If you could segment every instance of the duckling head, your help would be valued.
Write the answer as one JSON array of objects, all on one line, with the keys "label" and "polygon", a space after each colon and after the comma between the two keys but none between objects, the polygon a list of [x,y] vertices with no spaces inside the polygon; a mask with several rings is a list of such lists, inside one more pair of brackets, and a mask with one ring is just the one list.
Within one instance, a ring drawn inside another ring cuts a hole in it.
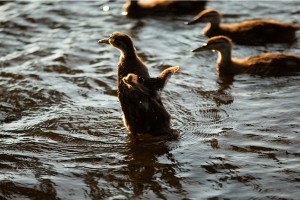
[{"label": "duckling head", "polygon": [[212,37],[207,40],[207,43],[200,47],[190,51],[193,52],[197,52],[210,50],[217,51],[222,53],[226,53],[230,52],[232,47],[232,43],[230,39],[228,37],[224,36],[214,36],[216,37]]},{"label": "duckling head", "polygon": [[220,23],[222,15],[221,14],[218,10],[208,9],[206,9],[199,13],[193,20],[189,22],[185,22],[186,25],[190,25],[195,24],[201,22],[205,22],[210,23],[214,25],[218,25]]},{"label": "duckling head", "polygon": [[124,55],[129,55],[134,54],[135,56],[135,48],[134,48],[132,39],[127,34],[119,32],[113,32],[110,36],[109,38],[102,39],[97,42],[102,43],[109,44],[112,46],[116,48]]},{"label": "duckling head", "polygon": [[134,74],[130,73],[128,75],[122,78],[122,80],[128,87],[129,88],[133,88],[133,85],[137,85],[139,84],[138,81],[138,76]]}]

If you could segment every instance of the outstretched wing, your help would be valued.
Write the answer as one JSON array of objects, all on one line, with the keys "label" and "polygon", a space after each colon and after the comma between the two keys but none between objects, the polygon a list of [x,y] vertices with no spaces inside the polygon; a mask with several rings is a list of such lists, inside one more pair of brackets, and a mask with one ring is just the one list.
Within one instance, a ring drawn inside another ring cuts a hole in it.
[{"label": "outstretched wing", "polygon": [[157,99],[158,93],[156,92],[163,90],[163,89],[171,76],[173,74],[179,70],[179,66],[173,66],[175,67],[170,67],[166,69],[156,78],[146,78],[140,77],[135,74],[130,73],[125,77],[122,79],[123,81],[128,87],[143,93],[151,97],[153,97]]}]

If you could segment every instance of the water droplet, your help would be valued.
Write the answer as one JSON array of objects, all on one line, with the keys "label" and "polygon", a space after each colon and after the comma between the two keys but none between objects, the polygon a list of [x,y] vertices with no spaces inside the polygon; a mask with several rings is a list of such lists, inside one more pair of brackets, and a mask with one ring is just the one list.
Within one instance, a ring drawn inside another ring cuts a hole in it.
[{"label": "water droplet", "polygon": [[110,7],[109,9],[109,6],[105,6],[102,8],[104,9],[102,10],[106,12],[109,11]]}]

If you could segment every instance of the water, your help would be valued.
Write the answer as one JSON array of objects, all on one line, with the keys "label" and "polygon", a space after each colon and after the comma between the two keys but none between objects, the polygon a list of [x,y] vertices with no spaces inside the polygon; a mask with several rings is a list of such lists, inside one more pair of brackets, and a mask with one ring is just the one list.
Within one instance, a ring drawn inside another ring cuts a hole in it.
[{"label": "water", "polygon": [[[123,2],[88,1],[83,2],[55,1],[36,1],[32,2],[3,2],[1,6],[0,83],[0,144],[0,199],[297,199],[300,195],[300,162],[300,124],[299,77],[266,77],[239,75],[232,79],[218,78],[215,69],[217,54],[212,52],[192,53],[188,51],[199,46],[207,40],[200,32],[204,25],[186,26],[183,22],[192,19],[191,15],[171,17],[150,17],[142,19],[130,19],[120,15]],[[173,118],[172,124],[180,133],[179,139],[174,141],[136,141],[129,137],[121,119],[122,115],[117,98],[116,67],[120,53],[110,46],[98,44],[96,40],[108,37],[113,31],[121,31],[132,36],[138,53],[146,63],[152,76],[156,76],[168,66],[179,65],[180,69],[170,80],[163,93],[163,102]],[[295,1],[256,2],[238,1],[210,2],[205,7],[219,9],[226,17],[222,21],[233,22],[251,18],[271,18],[300,24],[299,11],[300,3]],[[233,46],[233,56],[243,57],[269,51],[276,52],[281,51],[300,54],[300,43],[290,45],[270,45],[259,47]],[[103,11],[103,6],[109,6],[109,11]]]}]

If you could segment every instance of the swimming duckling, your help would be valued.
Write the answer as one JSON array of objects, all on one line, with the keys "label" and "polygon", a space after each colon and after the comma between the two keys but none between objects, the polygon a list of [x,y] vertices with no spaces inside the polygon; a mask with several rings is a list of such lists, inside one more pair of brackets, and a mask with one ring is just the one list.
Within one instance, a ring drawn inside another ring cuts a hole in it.
[{"label": "swimming duckling", "polygon": [[289,23],[282,22],[274,20],[264,19],[257,19],[247,20],[237,23],[231,24],[227,24],[221,23],[221,13],[217,10],[206,9],[199,13],[193,20],[189,22],[184,23],[188,25],[194,24],[200,22],[208,22],[207,26],[203,29],[202,33],[207,36],[210,37],[221,35],[231,38],[233,42],[243,45],[263,45],[267,43],[291,43],[296,41],[295,31],[300,30],[300,26]]},{"label": "swimming duckling", "polygon": [[217,71],[220,76],[225,75],[232,75],[245,73],[250,74],[256,75],[271,76],[290,75],[294,75],[298,72],[300,72],[300,55],[296,55],[283,53],[264,53],[249,57],[245,58],[232,58],[231,55],[232,45],[231,41],[228,37],[224,36],[216,36],[208,39],[205,45],[190,51],[195,52],[210,50],[214,50],[218,51],[219,56],[216,67]]},{"label": "swimming duckling", "polygon": [[176,72],[179,68],[178,66],[169,68],[165,70],[156,78],[150,78],[147,67],[141,60],[136,53],[132,39],[126,34],[119,32],[113,32],[109,38],[100,40],[97,42],[109,44],[119,50],[121,54],[117,69],[118,83],[118,96],[122,111],[123,111],[123,118],[124,124],[128,131],[133,134],[150,134],[154,136],[159,136],[168,134],[170,135],[175,134],[175,131],[171,129],[170,124],[171,120],[171,116],[166,110],[161,101],[160,92],[164,87],[171,75]]},{"label": "swimming duckling", "polygon": [[179,15],[186,14],[194,14],[198,13],[204,9],[206,2],[207,1],[197,0],[184,1],[180,0],[165,0],[137,1],[127,0],[127,1],[123,6],[123,10],[125,14],[129,17],[142,17],[150,15],[161,15],[163,16],[169,14]]}]

